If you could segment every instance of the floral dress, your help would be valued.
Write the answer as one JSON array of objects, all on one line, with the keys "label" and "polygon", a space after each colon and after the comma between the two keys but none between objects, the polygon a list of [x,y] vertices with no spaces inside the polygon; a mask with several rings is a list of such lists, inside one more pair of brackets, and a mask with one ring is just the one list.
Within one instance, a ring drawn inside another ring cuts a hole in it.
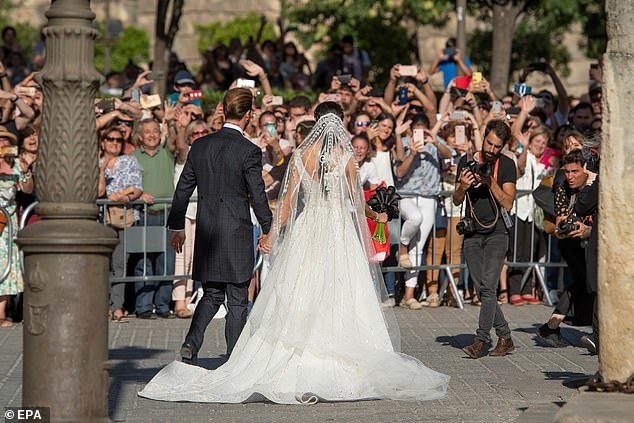
[{"label": "floral dress", "polygon": [[18,230],[18,221],[16,201],[16,194],[18,190],[18,184],[27,180],[21,169],[17,159],[12,170],[12,174],[0,174],[0,205],[8,212],[11,224],[7,223],[0,236],[0,277],[5,270],[9,259],[9,249],[11,249],[10,270],[8,275],[5,279],[0,281],[0,296],[10,295],[14,295],[23,291],[23,283],[22,270],[18,248],[14,241],[15,236]]}]

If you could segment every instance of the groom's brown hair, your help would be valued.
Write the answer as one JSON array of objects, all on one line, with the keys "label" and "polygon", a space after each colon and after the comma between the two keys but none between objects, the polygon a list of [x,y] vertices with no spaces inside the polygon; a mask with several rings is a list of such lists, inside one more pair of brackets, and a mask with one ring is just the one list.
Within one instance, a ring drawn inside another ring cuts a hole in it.
[{"label": "groom's brown hair", "polygon": [[243,118],[245,114],[252,110],[253,100],[253,95],[249,89],[245,88],[235,88],[227,91],[227,92],[223,100],[223,104],[225,119],[230,120],[239,120]]}]

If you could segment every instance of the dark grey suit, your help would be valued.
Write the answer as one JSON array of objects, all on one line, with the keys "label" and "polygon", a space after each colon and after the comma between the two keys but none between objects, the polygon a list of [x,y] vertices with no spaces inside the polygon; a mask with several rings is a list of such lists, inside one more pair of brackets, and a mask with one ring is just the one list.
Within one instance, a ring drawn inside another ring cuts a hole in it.
[{"label": "dark grey suit", "polygon": [[262,158],[261,149],[242,136],[239,132],[230,128],[224,127],[218,132],[200,139],[193,143],[175,191],[172,206],[167,225],[171,230],[180,230],[185,228],[185,214],[193,189],[198,187],[198,200],[196,234],[193,262],[193,279],[204,283],[205,293],[197,307],[185,342],[191,345],[196,354],[202,344],[204,331],[222,303],[226,293],[228,309],[225,332],[227,343],[227,353],[230,354],[246,322],[247,289],[254,264],[253,231],[249,208],[250,204],[265,234],[270,230],[272,219],[265,192],[262,177]]}]

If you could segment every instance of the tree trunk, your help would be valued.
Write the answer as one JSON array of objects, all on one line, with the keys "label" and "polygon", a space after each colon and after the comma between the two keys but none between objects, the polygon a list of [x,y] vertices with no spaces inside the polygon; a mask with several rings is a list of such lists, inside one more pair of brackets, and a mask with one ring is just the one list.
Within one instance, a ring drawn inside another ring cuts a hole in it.
[{"label": "tree trunk", "polygon": [[[158,0],[157,5],[155,32],[154,54],[153,71],[162,74],[164,78],[157,78],[157,83],[155,88],[164,99],[166,90],[165,77],[167,76],[168,56],[172,48],[173,42],[179,28],[179,22],[182,15],[182,11],[184,4],[184,0]],[[171,8],[171,12],[169,20],[169,25],[166,25],[168,21],[168,14]]]},{"label": "tree trunk", "polygon": [[490,82],[493,90],[499,96],[503,96],[508,91],[510,66],[513,39],[517,16],[523,7],[523,3],[514,6],[510,3],[504,6],[496,4],[493,5],[493,34],[492,57]]},{"label": "tree trunk", "polygon": [[600,372],[604,380],[624,382],[634,373],[634,321],[631,317],[631,312],[634,307],[634,291],[631,286],[634,275],[631,250],[634,243],[634,228],[628,223],[634,212],[634,183],[632,159],[634,155],[634,144],[630,141],[634,136],[631,113],[634,108],[634,97],[629,94],[634,83],[634,29],[632,25],[634,18],[634,1],[608,0],[606,4],[608,42],[603,71],[603,135],[600,176],[600,200],[598,300],[600,337],[599,360]]}]

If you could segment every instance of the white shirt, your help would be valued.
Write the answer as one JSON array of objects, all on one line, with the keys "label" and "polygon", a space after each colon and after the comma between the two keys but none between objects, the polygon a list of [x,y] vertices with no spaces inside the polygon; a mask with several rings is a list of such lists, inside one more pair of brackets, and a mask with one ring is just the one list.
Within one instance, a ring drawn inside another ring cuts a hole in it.
[{"label": "white shirt", "polygon": [[394,182],[390,152],[383,152],[377,151],[375,156],[372,160],[376,167],[378,174],[379,179],[383,181],[388,186],[393,186]]},{"label": "white shirt", "polygon": [[[516,186],[516,190],[528,190],[532,191],[536,189],[544,175],[545,169],[545,165],[539,162],[537,158],[529,151],[527,152],[526,165],[523,175],[517,179]],[[535,200],[531,194],[526,194],[518,197],[515,203],[515,213],[519,219],[529,222],[532,222],[534,218],[534,214]]]},{"label": "white shirt", "polygon": [[243,129],[236,125],[231,123],[225,123],[223,124],[223,128],[225,127],[231,129],[233,129],[237,131],[242,135],[244,136],[244,132]]},{"label": "white shirt", "polygon": [[381,183],[376,166],[373,162],[369,162],[365,161],[359,168],[359,175],[361,182],[362,187],[367,182],[373,185],[377,185]]}]

